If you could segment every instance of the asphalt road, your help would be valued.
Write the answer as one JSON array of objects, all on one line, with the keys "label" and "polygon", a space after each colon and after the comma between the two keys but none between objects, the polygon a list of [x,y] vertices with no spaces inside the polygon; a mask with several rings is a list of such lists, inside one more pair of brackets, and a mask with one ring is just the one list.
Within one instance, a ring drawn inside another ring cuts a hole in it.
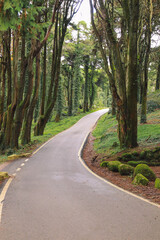
[{"label": "asphalt road", "polygon": [[53,138],[53,139],[34,155],[23,165],[24,160],[19,160],[7,166],[5,170],[12,174],[20,167],[15,178],[12,182],[7,192],[3,207],[2,222],[0,225],[0,239],[3,240],[160,240],[160,210],[159,208],[134,197],[124,192],[113,187],[94,176],[80,163],[78,156],[78,152],[83,141],[86,135],[104,110],[91,114],[80,120],[76,125]]}]

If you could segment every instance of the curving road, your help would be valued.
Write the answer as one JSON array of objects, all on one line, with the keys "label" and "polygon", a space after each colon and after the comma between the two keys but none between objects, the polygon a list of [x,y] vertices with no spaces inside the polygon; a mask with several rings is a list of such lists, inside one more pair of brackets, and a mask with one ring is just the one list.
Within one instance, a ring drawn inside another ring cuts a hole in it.
[{"label": "curving road", "polygon": [[71,128],[55,137],[34,155],[23,165],[24,160],[19,160],[7,166],[5,170],[12,174],[17,171],[17,175],[12,182],[8,190],[4,201],[3,208],[2,221],[0,225],[0,239],[7,240],[139,240],[160,240],[160,210],[159,208],[132,196],[104,182],[93,175],[80,163],[78,156],[78,152],[86,135],[97,120],[106,110],[102,110],[86,116]]}]

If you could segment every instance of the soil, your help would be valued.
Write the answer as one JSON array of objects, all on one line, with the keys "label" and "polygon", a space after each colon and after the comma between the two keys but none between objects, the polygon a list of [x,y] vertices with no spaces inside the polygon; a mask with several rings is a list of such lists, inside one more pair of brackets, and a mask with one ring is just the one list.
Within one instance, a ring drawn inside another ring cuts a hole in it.
[{"label": "soil", "polygon": [[[107,169],[109,168],[106,168],[100,167],[100,163],[102,159],[105,160],[110,161],[117,160],[117,155],[113,156],[115,157],[110,157],[102,155],[103,154],[98,154],[94,151],[93,146],[94,138],[90,132],[90,134],[86,144],[83,150],[83,152],[82,156],[88,167],[94,172],[98,175],[102,177],[112,183],[124,189],[142,197],[149,200],[149,201],[160,204],[160,189],[156,189],[154,186],[155,182],[149,182],[148,186],[136,185],[136,186],[132,184],[132,178],[128,176],[122,176],[118,173],[112,172]],[[158,178],[160,178],[160,166],[156,167],[151,167],[152,169],[155,173]]]}]

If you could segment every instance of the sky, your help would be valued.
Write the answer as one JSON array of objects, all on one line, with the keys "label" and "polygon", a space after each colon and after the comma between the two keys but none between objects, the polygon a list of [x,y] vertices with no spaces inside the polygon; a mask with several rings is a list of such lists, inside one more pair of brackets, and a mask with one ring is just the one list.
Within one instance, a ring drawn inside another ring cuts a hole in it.
[{"label": "sky", "polygon": [[83,0],[83,1],[79,10],[74,17],[73,16],[72,22],[78,23],[78,22],[83,20],[83,22],[84,20],[87,24],[89,28],[90,22],[90,9],[89,0]]}]

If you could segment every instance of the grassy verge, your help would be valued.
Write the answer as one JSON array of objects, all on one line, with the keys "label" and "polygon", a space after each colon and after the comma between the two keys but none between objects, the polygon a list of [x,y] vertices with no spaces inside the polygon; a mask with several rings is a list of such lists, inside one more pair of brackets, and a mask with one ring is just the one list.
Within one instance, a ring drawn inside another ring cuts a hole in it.
[{"label": "grassy verge", "polygon": [[[93,135],[95,138],[94,144],[94,148],[97,153],[100,153],[108,155],[112,155],[121,151],[125,149],[120,149],[119,144],[117,133],[117,123],[116,118],[107,113],[103,116],[101,118],[98,122],[98,123],[94,131],[93,130]],[[151,113],[147,115],[148,123],[146,124],[139,124],[138,127],[138,143],[140,147],[146,147],[151,144],[156,144],[160,142],[160,111],[158,110],[156,111]]]},{"label": "grassy verge", "polygon": [[86,113],[84,113],[82,112],[75,116],[65,117],[59,122],[56,123],[54,120],[50,122],[47,123],[44,133],[44,135],[40,136],[34,136],[33,133],[34,123],[32,129],[32,134],[31,139],[32,137],[32,142],[24,146],[20,145],[18,150],[12,151],[14,150],[8,149],[4,155],[0,155],[0,164],[1,164],[7,161],[7,155],[12,154],[10,153],[16,154],[27,153],[25,152],[31,153],[38,147],[45,142],[54,136],[63,131],[69,128],[73,125],[83,117],[88,114],[96,111],[100,109],[93,109]]}]

